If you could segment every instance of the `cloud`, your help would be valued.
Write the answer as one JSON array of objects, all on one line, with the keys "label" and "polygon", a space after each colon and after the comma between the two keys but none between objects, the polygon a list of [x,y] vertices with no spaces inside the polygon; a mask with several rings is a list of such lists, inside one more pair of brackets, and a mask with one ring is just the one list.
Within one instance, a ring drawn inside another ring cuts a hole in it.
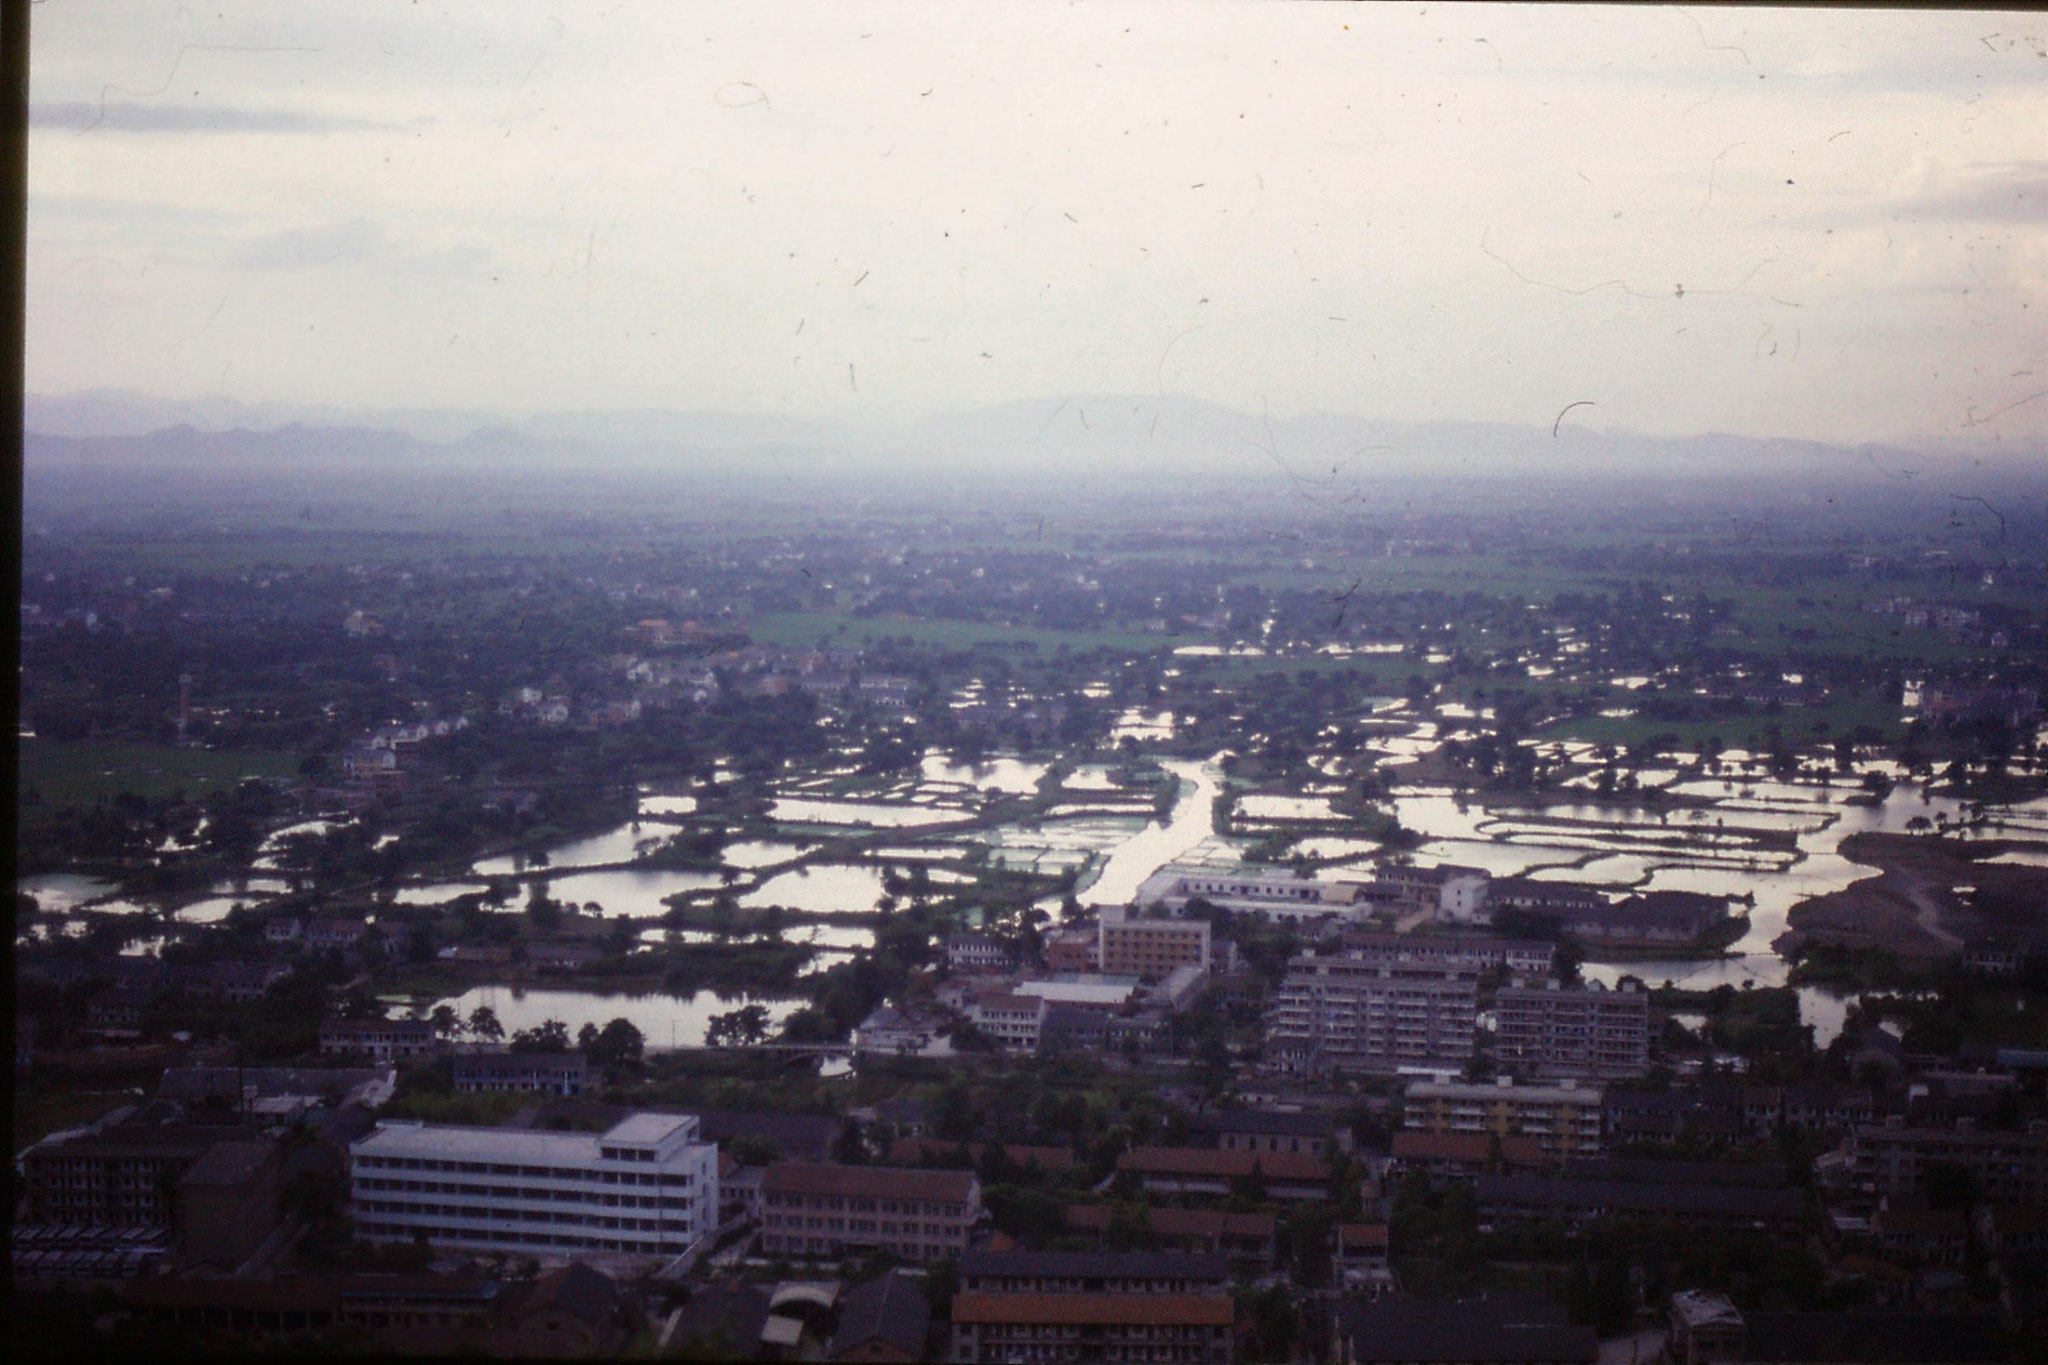
[{"label": "cloud", "polygon": [[1962,221],[2039,224],[2048,208],[2048,163],[2015,163],[2000,167],[1997,174],[1914,196],[1895,206],[1896,213],[1918,217]]},{"label": "cloud", "polygon": [[377,267],[401,273],[454,273],[490,264],[492,253],[475,245],[440,247],[393,241],[378,224],[359,217],[313,228],[285,230],[253,239],[238,254],[236,264],[250,268],[301,269],[340,265],[360,265]]},{"label": "cloud", "polygon": [[84,132],[208,134],[316,134],[393,130],[395,125],[370,120],[291,109],[252,109],[218,105],[182,105],[112,102],[67,101],[34,103],[30,111],[30,126]]}]

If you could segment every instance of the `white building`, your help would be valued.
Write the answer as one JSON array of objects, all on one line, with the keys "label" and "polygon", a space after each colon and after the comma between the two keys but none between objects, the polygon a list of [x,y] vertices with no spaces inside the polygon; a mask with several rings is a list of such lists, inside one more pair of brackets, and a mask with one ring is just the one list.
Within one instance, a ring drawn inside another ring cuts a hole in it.
[{"label": "white building", "polygon": [[964,1013],[981,1031],[1006,1049],[1036,1053],[1040,1042],[1048,1001],[1041,995],[990,991],[976,996],[969,1003]]},{"label": "white building", "polygon": [[433,1245],[564,1259],[577,1251],[634,1254],[667,1259],[683,1254],[716,1228],[719,1204],[716,1147],[699,1139],[698,1119],[689,1115],[635,1113],[602,1134],[428,1125],[417,1121],[385,1120],[350,1147],[353,1211],[359,1236],[378,1241],[410,1241],[420,1233]]},{"label": "white building", "polygon": [[1347,919],[1356,918],[1359,887],[1354,883],[1325,882],[1281,872],[1252,873],[1167,867],[1147,878],[1138,888],[1133,902],[1140,907],[1162,905],[1177,912],[1196,896],[1234,912],[1256,914],[1272,920],[1302,920],[1334,915]]}]

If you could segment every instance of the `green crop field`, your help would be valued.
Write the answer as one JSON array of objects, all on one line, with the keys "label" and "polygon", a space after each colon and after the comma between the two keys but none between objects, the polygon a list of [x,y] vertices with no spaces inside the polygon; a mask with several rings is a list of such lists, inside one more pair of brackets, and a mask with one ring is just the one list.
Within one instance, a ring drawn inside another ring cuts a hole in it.
[{"label": "green crop field", "polygon": [[31,793],[48,807],[87,803],[126,791],[154,799],[182,791],[189,797],[236,784],[247,777],[289,778],[297,772],[296,754],[218,751],[137,744],[57,741],[30,737],[18,745],[18,788],[25,805]]}]

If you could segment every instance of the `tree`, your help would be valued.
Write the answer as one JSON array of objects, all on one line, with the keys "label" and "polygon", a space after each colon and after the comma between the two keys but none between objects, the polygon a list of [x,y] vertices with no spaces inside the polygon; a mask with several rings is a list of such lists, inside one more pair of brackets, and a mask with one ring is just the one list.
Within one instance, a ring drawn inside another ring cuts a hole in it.
[{"label": "tree", "polygon": [[486,1005],[479,1005],[472,1012],[467,1022],[467,1033],[476,1038],[494,1042],[504,1039],[505,1029],[492,1008]]},{"label": "tree", "polygon": [[766,1008],[758,1004],[752,1004],[712,1017],[707,1026],[705,1041],[707,1046],[716,1047],[757,1045],[765,1040],[768,1033],[769,1015]]},{"label": "tree", "polygon": [[534,1028],[513,1033],[510,1046],[512,1052],[563,1052],[569,1049],[570,1040],[566,1024],[556,1019],[549,1019]]},{"label": "tree", "polygon": [[614,1066],[638,1062],[644,1054],[644,1037],[639,1029],[627,1019],[620,1017],[609,1021],[598,1034],[594,1042],[587,1050],[593,1061],[606,1066]]},{"label": "tree", "polygon": [[428,1016],[436,1035],[444,1037],[456,1034],[461,1028],[461,1020],[453,1006],[444,1002],[435,1006]]}]

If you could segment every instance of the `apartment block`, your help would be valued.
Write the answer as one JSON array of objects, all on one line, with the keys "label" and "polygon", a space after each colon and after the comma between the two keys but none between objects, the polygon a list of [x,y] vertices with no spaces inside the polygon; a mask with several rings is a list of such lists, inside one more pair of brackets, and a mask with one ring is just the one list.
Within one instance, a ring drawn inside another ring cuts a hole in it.
[{"label": "apartment block", "polygon": [[1297,1072],[1396,1071],[1403,1067],[1460,1067],[1471,1057],[1477,1014],[1476,975],[1341,952],[1323,955],[1305,954],[1293,960],[1266,1016],[1269,1052],[1280,1069]]},{"label": "apartment block", "polygon": [[496,1091],[542,1091],[563,1097],[582,1094],[588,1085],[589,1067],[585,1054],[574,1052],[523,1052],[481,1053],[467,1052],[457,1054],[452,1061],[453,1088],[459,1092]]},{"label": "apartment block", "polygon": [[433,1054],[439,1047],[431,1021],[416,1019],[394,1020],[376,1019],[331,1019],[322,1022],[319,1029],[319,1049],[322,1056],[364,1056],[379,1062]]},{"label": "apartment block", "polygon": [[1523,1086],[1504,1081],[1490,1085],[1449,1082],[1415,1082],[1407,1087],[1404,1103],[1404,1128],[1422,1133],[1534,1138],[1546,1160],[1559,1161],[1572,1156],[1597,1156],[1602,1150],[1602,1089],[1568,1084],[1556,1086]]},{"label": "apartment block", "polygon": [[1203,920],[1124,918],[1107,909],[1098,924],[1098,969],[1106,975],[1129,975],[1158,981],[1184,965],[1206,970],[1211,952],[1211,926]]},{"label": "apartment block", "polygon": [[1563,989],[1554,982],[1542,989],[1504,988],[1496,996],[1495,1056],[1500,1069],[1520,1076],[1595,1080],[1626,1079],[1641,1075],[1649,1066],[1649,1015],[1647,994],[1632,987],[1610,990],[1594,983],[1582,989]]},{"label": "apartment block", "polygon": [[1910,1127],[1895,1123],[1857,1126],[1850,1140],[1851,1165],[1858,1187],[1867,1192],[1893,1196],[1923,1195],[1930,1170],[1945,1165],[1968,1171],[1974,1178],[1980,1199],[1991,1204],[2048,1204],[2048,1130],[2038,1123],[2028,1132],[1979,1131],[1965,1119],[1955,1127]]}]

